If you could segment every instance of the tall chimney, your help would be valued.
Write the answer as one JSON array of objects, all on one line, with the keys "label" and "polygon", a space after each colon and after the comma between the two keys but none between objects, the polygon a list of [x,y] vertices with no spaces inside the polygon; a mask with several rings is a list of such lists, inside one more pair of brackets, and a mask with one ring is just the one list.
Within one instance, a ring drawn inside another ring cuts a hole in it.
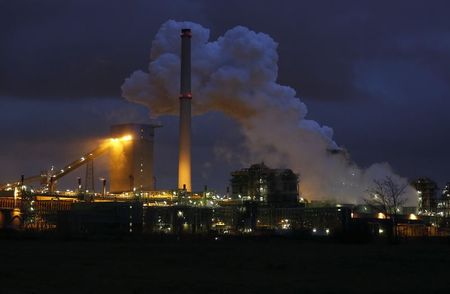
[{"label": "tall chimney", "polygon": [[192,97],[191,90],[191,29],[181,29],[181,65],[180,88],[180,125],[179,148],[179,158],[178,181],[178,188],[181,189],[185,187],[186,191],[190,192],[192,191],[191,184],[191,101]]}]

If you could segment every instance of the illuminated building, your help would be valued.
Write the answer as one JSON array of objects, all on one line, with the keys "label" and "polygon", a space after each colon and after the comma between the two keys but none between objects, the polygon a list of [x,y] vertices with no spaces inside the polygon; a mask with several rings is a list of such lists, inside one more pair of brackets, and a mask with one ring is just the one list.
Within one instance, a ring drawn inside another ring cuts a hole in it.
[{"label": "illuminated building", "polygon": [[66,232],[78,233],[82,232],[87,234],[98,233],[104,234],[107,233],[138,233],[142,231],[143,206],[135,202],[79,202],[73,204],[70,210],[63,213],[59,213],[58,218],[58,230]]},{"label": "illuminated building", "polygon": [[232,198],[239,200],[250,200],[272,205],[294,205],[298,203],[298,192],[299,176],[288,169],[272,169],[268,167],[263,163],[253,165],[249,168],[243,169],[231,173]]},{"label": "illuminated building", "polygon": [[117,140],[113,142],[110,151],[110,159],[109,163],[110,171],[110,193],[120,193],[134,191],[149,191],[154,190],[153,155],[154,129],[160,126],[155,125],[141,124],[122,124],[120,125],[115,125],[111,127],[111,134],[113,138],[125,138],[122,140]]},{"label": "illuminated building", "polygon": [[438,213],[437,211],[438,216],[443,217],[442,224],[450,228],[450,182],[448,183],[447,183],[442,191],[441,196],[438,202]]},{"label": "illuminated building", "polygon": [[437,200],[438,202],[437,195],[438,187],[435,182],[428,178],[420,178],[412,181],[412,186],[417,190],[418,198],[418,210],[420,214],[430,215],[435,213],[437,209]]}]

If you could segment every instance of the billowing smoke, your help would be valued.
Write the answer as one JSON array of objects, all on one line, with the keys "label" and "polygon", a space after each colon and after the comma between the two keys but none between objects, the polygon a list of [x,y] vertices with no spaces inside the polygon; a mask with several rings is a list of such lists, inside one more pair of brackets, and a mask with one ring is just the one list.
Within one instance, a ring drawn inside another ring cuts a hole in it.
[{"label": "billowing smoke", "polygon": [[333,129],[327,126],[322,126],[314,120],[306,119],[307,108],[296,95],[295,89],[277,83],[278,63],[277,44],[268,34],[254,32],[242,26],[235,27],[214,41],[209,41],[209,30],[198,24],[187,22],[177,22],[170,20],[162,25],[152,44],[151,57],[148,72],[136,71],[126,80],[122,87],[123,95],[126,99],[145,105],[149,108],[152,116],[167,115],[178,115],[179,101],[180,39],[179,35],[181,28],[191,28],[193,33],[192,44],[192,76],[193,108],[194,114],[200,114],[210,111],[221,111],[239,123],[250,155],[249,162],[263,162],[272,167],[289,167],[301,175],[301,191],[304,198],[318,200],[334,200],[338,202],[356,202],[365,196],[365,191],[371,184],[374,179],[382,178],[388,175],[399,181],[405,180],[393,174],[387,163],[375,164],[366,169],[361,169],[351,162],[348,154],[333,141]]}]

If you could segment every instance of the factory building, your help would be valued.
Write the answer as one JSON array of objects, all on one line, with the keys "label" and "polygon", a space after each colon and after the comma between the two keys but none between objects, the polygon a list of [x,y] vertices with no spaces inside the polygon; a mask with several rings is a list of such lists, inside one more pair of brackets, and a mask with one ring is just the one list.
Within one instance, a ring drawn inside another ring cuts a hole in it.
[{"label": "factory building", "polygon": [[58,211],[57,218],[57,230],[64,234],[106,234],[111,233],[115,234],[120,233],[138,233],[142,232],[143,207],[139,203],[133,202],[79,202],[73,204],[70,210]]},{"label": "factory building", "polygon": [[[261,163],[231,173],[231,194],[221,196],[205,189],[203,193],[192,193],[191,178],[191,36],[191,29],[181,29],[180,100],[178,185],[169,191],[155,191],[155,182],[153,168],[154,130],[160,125],[140,124],[120,124],[111,127],[111,137],[95,149],[74,160],[61,169],[31,177],[22,176],[20,181],[0,185],[0,229],[19,229],[41,231],[57,230],[64,234],[134,234],[138,233],[197,234],[275,234],[298,233],[322,236],[329,236],[361,231],[381,235],[392,222],[386,215],[377,216],[359,212],[354,206],[329,205],[318,207],[299,202],[299,176],[289,169],[273,169]],[[410,236],[421,236],[430,235],[427,224],[431,224],[432,230],[437,230],[435,210],[441,207],[447,209],[442,222],[448,224],[444,227],[449,228],[448,210],[450,199],[450,184],[444,191],[441,203],[436,197],[437,185],[432,181],[426,178],[416,180],[413,184],[418,192],[421,215],[419,220],[412,212],[408,218],[396,216],[400,230],[399,235]],[[104,179],[102,193],[95,193],[93,187],[93,160],[109,151],[110,183],[110,193],[107,193]],[[87,166],[86,187],[90,178],[92,189],[83,189],[80,180],[76,191],[60,191],[53,189],[57,180],[84,165]],[[342,156],[349,160],[348,153],[342,149],[329,149],[329,156]],[[45,186],[39,191],[26,185],[44,179]],[[450,235],[448,230],[442,234]]]},{"label": "factory building", "polygon": [[315,234],[329,235],[344,231],[350,226],[351,218],[351,209],[334,207],[322,208],[287,207],[271,207],[269,206],[259,207],[256,202],[248,203],[237,206],[223,206],[214,208],[181,206],[175,207],[146,207],[144,214],[144,231],[151,233],[209,233],[213,232],[221,234],[262,233],[273,233],[277,231],[303,231]]},{"label": "factory building", "polygon": [[111,134],[112,138],[127,138],[124,140],[118,140],[111,145],[110,152],[110,160],[109,164],[110,170],[110,193],[120,193],[134,191],[149,191],[154,190],[155,186],[153,167],[154,130],[159,125],[139,124],[120,124],[111,127]]},{"label": "factory building", "polygon": [[251,167],[232,172],[231,175],[232,198],[238,200],[249,200],[261,202],[265,204],[276,205],[296,205],[298,202],[298,192],[299,176],[289,169],[272,169],[268,167],[263,163],[251,165]]},{"label": "factory building", "polygon": [[417,190],[418,196],[418,210],[420,214],[430,215],[435,213],[437,209],[437,205],[438,201],[437,197],[438,187],[435,182],[428,178],[420,178],[415,180],[411,183],[413,187]]},{"label": "factory building", "polygon": [[440,215],[445,217],[448,218],[450,217],[450,182],[448,182],[442,191],[441,198],[438,204],[438,208]]}]

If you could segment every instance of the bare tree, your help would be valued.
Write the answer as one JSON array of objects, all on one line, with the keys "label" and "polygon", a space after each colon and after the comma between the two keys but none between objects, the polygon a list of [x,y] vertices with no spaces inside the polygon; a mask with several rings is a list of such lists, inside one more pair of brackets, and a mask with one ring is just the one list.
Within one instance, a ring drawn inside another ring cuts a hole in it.
[{"label": "bare tree", "polygon": [[400,211],[401,206],[405,204],[407,200],[405,193],[408,183],[403,183],[401,184],[393,180],[391,177],[388,176],[382,180],[374,180],[372,186],[367,191],[369,197],[364,199],[365,203],[369,206],[374,210],[384,214],[388,218],[390,218],[392,226],[391,235],[395,238],[397,237],[396,234],[397,217]]}]

